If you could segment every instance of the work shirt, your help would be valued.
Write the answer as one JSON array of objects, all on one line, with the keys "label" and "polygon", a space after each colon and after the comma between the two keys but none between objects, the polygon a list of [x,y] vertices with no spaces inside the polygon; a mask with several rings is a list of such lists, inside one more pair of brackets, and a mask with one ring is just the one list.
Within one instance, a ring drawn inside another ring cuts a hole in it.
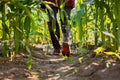
[{"label": "work shirt", "polygon": [[[75,4],[75,0],[69,0],[65,3],[65,7],[68,7],[73,8]],[[60,1],[62,0],[42,0],[45,1],[52,2],[55,3],[59,8],[60,4]],[[49,6],[53,7],[55,6],[51,5]],[[57,1],[57,2],[56,3],[56,1]]]}]

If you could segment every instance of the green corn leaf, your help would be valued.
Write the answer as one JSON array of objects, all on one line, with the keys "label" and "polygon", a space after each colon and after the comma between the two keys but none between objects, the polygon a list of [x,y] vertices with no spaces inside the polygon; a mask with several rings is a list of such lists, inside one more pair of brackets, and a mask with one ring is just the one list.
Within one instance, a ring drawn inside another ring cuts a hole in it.
[{"label": "green corn leaf", "polygon": [[23,41],[20,42],[24,45],[22,46],[25,46],[26,50],[29,54],[27,62],[27,66],[28,70],[31,70],[32,66],[32,57],[30,49]]},{"label": "green corn leaf", "polygon": [[32,66],[32,58],[31,54],[29,54],[27,64],[28,70],[31,70]]},{"label": "green corn leaf", "polygon": [[29,71],[30,69],[31,71],[32,65],[32,57],[31,52],[28,46],[26,46],[26,49],[29,54],[27,63],[28,67],[27,65]]},{"label": "green corn leaf", "polygon": [[24,24],[24,30],[26,31],[27,35],[30,33],[30,29],[31,25],[30,27],[31,19],[27,16],[26,16]]}]

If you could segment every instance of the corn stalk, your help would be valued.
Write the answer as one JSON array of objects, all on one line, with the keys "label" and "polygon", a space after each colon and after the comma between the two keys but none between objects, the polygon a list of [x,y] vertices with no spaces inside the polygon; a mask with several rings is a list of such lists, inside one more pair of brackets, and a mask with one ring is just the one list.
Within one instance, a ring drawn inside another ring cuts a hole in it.
[{"label": "corn stalk", "polygon": [[98,23],[97,25],[98,21],[98,5],[96,4],[98,4],[97,0],[95,0],[95,21],[94,34],[94,42],[96,46],[98,43],[98,32],[97,34],[98,28]]},{"label": "corn stalk", "polygon": [[120,6],[119,3],[120,5],[120,1],[118,0],[113,0],[113,13],[115,17],[114,16],[113,29],[113,33],[115,37],[113,40],[114,48],[114,50],[118,50],[118,48],[120,44],[120,41],[119,43],[120,39],[120,33],[119,35],[120,31],[120,8],[119,10]]},{"label": "corn stalk", "polygon": [[4,46],[2,54],[3,56],[8,57],[9,50],[7,44],[8,40],[7,39],[7,33],[9,30],[5,22],[6,22],[6,6],[5,1],[3,1],[1,2],[2,10],[2,33],[3,33],[2,37]]},{"label": "corn stalk", "polygon": [[[104,18],[104,7],[102,5],[102,3],[99,9],[99,14],[100,26],[100,31],[101,35],[102,45],[105,46],[105,35],[103,33],[104,29],[105,31],[104,27],[105,29],[104,23],[105,19]],[[101,4],[103,0],[100,2]]]}]

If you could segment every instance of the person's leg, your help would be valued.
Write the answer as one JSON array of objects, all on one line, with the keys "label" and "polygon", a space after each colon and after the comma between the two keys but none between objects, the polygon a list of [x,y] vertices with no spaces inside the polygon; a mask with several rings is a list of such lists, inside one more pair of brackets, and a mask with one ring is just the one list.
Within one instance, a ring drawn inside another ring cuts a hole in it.
[{"label": "person's leg", "polygon": [[60,39],[60,30],[58,22],[56,20],[56,29],[55,33],[58,39],[59,42]]},{"label": "person's leg", "polygon": [[70,30],[68,28],[68,21],[66,21],[71,18],[70,17],[70,13],[71,9],[67,7],[64,8],[67,14],[68,18],[69,19],[67,19],[65,15],[64,19],[64,23],[62,20],[61,22],[62,26],[63,40],[62,46],[63,44],[62,52],[63,56],[68,56],[69,58],[70,54],[70,51],[69,44],[70,46],[69,41],[70,43],[69,39],[70,41],[70,37],[69,33],[70,35]]},{"label": "person's leg", "polygon": [[60,45],[58,39],[56,37],[54,32],[52,28],[52,22],[48,22],[48,27],[50,34],[51,39],[54,49],[54,53],[52,54],[58,54],[59,56],[60,50]]},{"label": "person's leg", "polygon": [[[59,26],[57,26],[58,25],[58,23],[56,23],[56,32],[55,33],[52,26],[52,20],[54,19],[52,17],[48,10],[48,17],[49,17],[48,28],[49,29],[50,35],[51,36],[51,41],[52,41],[53,47],[54,48],[54,53],[53,54],[59,55],[60,52],[60,48],[61,48],[60,44],[59,44],[60,33],[59,33],[60,31],[59,31]],[[54,11],[54,16],[56,18],[56,14],[57,14],[58,10],[56,7],[55,8],[53,8],[53,11]],[[57,35],[55,36],[55,35]],[[57,37],[56,37],[57,36]]]}]

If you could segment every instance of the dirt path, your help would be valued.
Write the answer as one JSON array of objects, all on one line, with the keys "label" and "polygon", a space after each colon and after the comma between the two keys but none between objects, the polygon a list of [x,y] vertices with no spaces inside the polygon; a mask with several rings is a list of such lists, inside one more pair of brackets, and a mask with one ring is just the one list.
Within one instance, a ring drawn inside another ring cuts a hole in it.
[{"label": "dirt path", "polygon": [[[75,63],[78,63],[78,61],[76,61],[77,59],[76,60],[74,59],[78,57],[77,56],[73,56],[75,57],[69,59],[65,59],[59,56],[50,55],[46,55],[45,57],[44,55],[44,59],[43,57],[40,56],[36,56],[39,57],[39,58],[34,58],[34,63],[33,61],[34,68],[39,69],[40,73],[41,73],[40,78],[42,80],[69,80],[70,76],[75,74],[79,66],[76,66],[80,64],[77,64],[75,67]],[[71,79],[73,78],[73,80],[75,79],[73,77],[71,77]],[[40,57],[41,57],[43,59],[40,59]],[[33,56],[35,56],[34,54]]]},{"label": "dirt path", "polygon": [[[40,80],[120,80],[120,75],[119,77],[120,71],[120,66],[119,62],[116,62],[116,58],[114,57],[112,57],[108,56],[110,57],[103,55],[105,56],[94,56],[93,58],[93,53],[88,52],[90,53],[84,57],[86,57],[86,58],[83,63],[80,63],[78,59],[79,57],[79,55],[72,56],[69,60],[67,58],[67,60],[62,58],[58,56],[52,56],[54,55],[49,56],[48,54],[48,56],[44,56],[44,59],[43,57],[39,56],[38,60],[34,60],[35,62],[34,61],[34,66],[36,69],[40,68]],[[40,61],[40,57],[42,58]],[[36,51],[35,53],[37,53]]]},{"label": "dirt path", "polygon": [[[40,50],[35,50],[33,51],[32,52],[32,70],[30,71],[27,70],[27,58],[28,58],[27,54],[23,53],[22,52],[19,56],[18,54],[15,59],[13,60],[15,61],[10,61],[10,59],[8,58],[2,58],[1,56],[0,61],[0,80],[67,80],[65,79],[70,80],[66,78],[70,78],[71,77],[68,77],[76,73],[77,69],[80,66],[74,66],[76,62],[79,62],[75,60],[77,60],[77,56],[72,57],[69,59],[65,59],[60,56],[50,55],[44,55],[44,53],[39,51]],[[73,78],[72,76],[71,79]],[[79,65],[78,63],[77,65]]]},{"label": "dirt path", "polygon": [[38,49],[39,50],[33,50],[32,53],[32,58],[33,62],[32,67],[33,65],[32,70],[28,71],[27,68],[27,61],[28,57],[27,54],[23,53],[20,54],[15,57],[14,61],[9,61],[9,58],[0,58],[0,80],[120,80],[120,75],[119,77],[120,71],[120,65],[118,60],[117,62],[115,57],[107,56],[93,56],[93,52],[89,52],[89,54],[85,55],[84,59],[82,63],[79,62],[79,56],[81,55],[72,55],[71,58],[67,59],[65,59],[59,56],[49,55],[44,55],[44,52],[42,52]]}]

